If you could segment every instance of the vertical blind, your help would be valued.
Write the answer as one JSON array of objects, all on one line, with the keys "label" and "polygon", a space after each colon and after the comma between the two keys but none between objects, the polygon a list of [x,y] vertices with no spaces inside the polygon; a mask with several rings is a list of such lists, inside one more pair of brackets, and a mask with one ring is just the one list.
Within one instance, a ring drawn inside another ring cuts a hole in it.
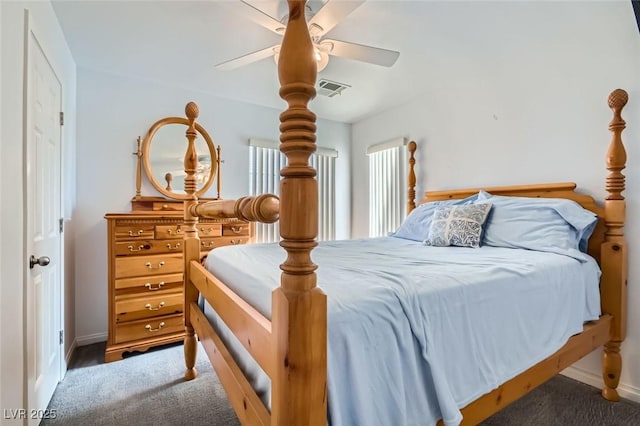
[{"label": "vertical blind", "polygon": [[405,198],[406,180],[405,172],[406,154],[405,146],[406,142],[405,138],[402,138],[371,146],[367,150],[369,161],[369,237],[386,236],[388,232],[396,231],[406,214]]},{"label": "vertical blind", "polygon": [[[280,152],[278,142],[256,139],[251,139],[249,143],[250,147],[250,159],[249,176],[250,186],[249,191],[250,195],[258,195],[264,193],[271,193],[279,195],[280,175],[280,170],[286,166],[286,156]],[[338,153],[334,149],[318,148],[315,154],[311,155],[310,164],[317,170],[319,215],[318,220],[318,240],[330,240],[335,239],[335,163]],[[255,223],[255,242],[276,242],[280,240],[279,223],[270,224]]]}]

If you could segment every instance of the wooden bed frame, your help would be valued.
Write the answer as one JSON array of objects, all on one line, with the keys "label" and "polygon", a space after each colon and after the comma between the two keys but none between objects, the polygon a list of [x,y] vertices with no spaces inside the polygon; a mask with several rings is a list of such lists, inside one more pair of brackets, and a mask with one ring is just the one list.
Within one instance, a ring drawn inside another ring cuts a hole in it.
[{"label": "wooden bed frame", "polygon": [[[315,150],[315,116],[306,105],[315,95],[316,67],[312,57],[312,45],[305,20],[304,1],[289,0],[289,20],[283,40],[278,68],[281,86],[280,95],[289,105],[280,117],[280,149],[289,159],[281,174],[280,199],[272,195],[199,203],[195,193],[195,172],[197,164],[195,120],[198,114],[196,104],[189,104],[186,111],[190,125],[187,135],[189,146],[185,159],[185,190],[189,198],[184,204],[185,234],[185,379],[190,380],[196,377],[195,365],[198,336],[242,424],[257,425],[327,425],[327,297],[316,285],[316,266],[309,256],[317,243],[318,201],[315,171],[309,164],[309,157]],[[601,265],[601,318],[585,326],[583,332],[574,336],[556,353],[462,409],[465,424],[477,424],[541,384],[577,360],[603,345],[602,366],[604,385],[602,395],[609,401],[619,401],[617,389],[622,365],[620,347],[626,333],[627,250],[623,230],[625,220],[624,175],[626,156],[621,137],[625,124],[620,113],[627,101],[627,93],[619,89],[608,96],[613,118],[609,126],[613,135],[606,159],[609,172],[606,182],[607,197],[602,208],[592,197],[574,192],[575,184],[571,183],[483,188],[494,194],[540,197],[558,197],[572,199],[599,215],[600,221],[589,243],[589,252]],[[281,286],[272,293],[272,319],[268,320],[199,264],[200,246],[196,226],[199,217],[237,217],[245,220],[267,222],[280,221],[281,244],[288,256],[282,265]],[[272,387],[271,411],[266,408],[198,306],[198,294],[203,295],[271,379]],[[467,197],[479,189],[426,192],[424,201]],[[412,154],[410,164],[408,211],[414,208],[415,187],[414,160]]]}]

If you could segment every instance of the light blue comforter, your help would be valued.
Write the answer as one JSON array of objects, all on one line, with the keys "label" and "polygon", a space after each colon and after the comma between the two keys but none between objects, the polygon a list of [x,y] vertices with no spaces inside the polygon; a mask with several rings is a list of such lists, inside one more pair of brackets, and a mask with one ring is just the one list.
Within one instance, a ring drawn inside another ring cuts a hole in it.
[{"label": "light blue comforter", "polygon": [[[318,266],[318,284],[328,296],[328,360],[329,424],[334,425],[430,425],[442,417],[447,425],[456,425],[462,420],[460,408],[553,353],[572,335],[581,331],[585,321],[597,319],[600,313],[598,284],[600,272],[595,260],[581,261],[562,255],[518,249],[483,247],[479,249],[452,247],[430,247],[408,240],[387,237],[374,239],[322,242],[311,254]],[[271,292],[280,284],[280,265],[285,259],[285,251],[277,245],[256,245],[217,248],[208,255],[207,268],[270,319]],[[241,366],[265,401],[269,400],[269,380],[240,345],[235,343],[231,348],[241,359]],[[211,315],[215,328],[225,328]]]}]

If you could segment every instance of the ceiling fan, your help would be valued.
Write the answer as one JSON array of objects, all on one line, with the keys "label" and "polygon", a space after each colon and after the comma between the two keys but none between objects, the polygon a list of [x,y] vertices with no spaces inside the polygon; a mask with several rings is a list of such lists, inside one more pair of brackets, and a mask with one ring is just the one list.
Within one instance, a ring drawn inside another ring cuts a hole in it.
[{"label": "ceiling fan", "polygon": [[[324,1],[313,1],[306,3],[309,31],[314,47],[314,56],[317,62],[319,72],[328,64],[329,56],[337,56],[387,67],[391,67],[396,61],[399,56],[399,52],[355,43],[323,38],[329,31],[354,10],[363,4],[365,0],[349,1],[328,0]],[[243,14],[262,26],[283,36],[288,18],[286,14],[278,19],[256,6],[257,1],[241,0],[243,7]],[[280,43],[218,64],[215,67],[220,70],[232,70],[272,56],[277,64],[280,48]],[[315,5],[317,10],[312,10]],[[281,7],[276,9],[281,12]]]}]

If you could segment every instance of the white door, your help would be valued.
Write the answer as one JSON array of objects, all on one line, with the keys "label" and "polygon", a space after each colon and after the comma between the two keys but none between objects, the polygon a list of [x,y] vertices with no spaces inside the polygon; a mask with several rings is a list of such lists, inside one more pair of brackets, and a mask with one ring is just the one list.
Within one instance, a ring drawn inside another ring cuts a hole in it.
[{"label": "white door", "polygon": [[[26,238],[27,258],[34,260],[27,264],[28,274],[26,293],[27,311],[26,325],[27,329],[27,360],[28,412],[34,414],[46,408],[61,377],[61,362],[63,347],[61,340],[61,267],[61,232],[59,222],[61,215],[61,127],[60,119],[61,103],[61,85],[33,31],[32,23],[27,19],[27,60],[26,109],[26,210],[27,232]],[[30,424],[38,424],[38,419],[30,419]]]}]

